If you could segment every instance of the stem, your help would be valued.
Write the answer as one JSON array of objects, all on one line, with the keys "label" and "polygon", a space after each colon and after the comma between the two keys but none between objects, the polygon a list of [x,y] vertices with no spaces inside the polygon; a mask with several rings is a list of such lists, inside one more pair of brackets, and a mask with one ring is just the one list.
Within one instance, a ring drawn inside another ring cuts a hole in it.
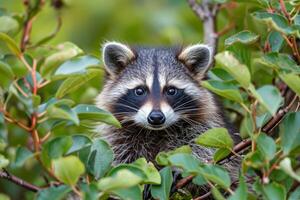
[{"label": "stem", "polygon": [[11,174],[7,171],[3,169],[3,171],[0,171],[0,178],[2,178],[14,183],[30,191],[35,192],[37,192],[42,189],[25,181]]}]

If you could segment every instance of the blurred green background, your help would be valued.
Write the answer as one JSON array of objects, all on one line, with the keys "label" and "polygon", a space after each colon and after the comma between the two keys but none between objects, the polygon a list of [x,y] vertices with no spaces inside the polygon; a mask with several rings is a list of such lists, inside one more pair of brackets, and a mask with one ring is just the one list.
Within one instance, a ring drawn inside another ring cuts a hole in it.
[{"label": "blurred green background", "polygon": [[[67,41],[71,41],[77,45],[87,53],[95,56],[100,57],[100,47],[103,42],[111,40],[134,44],[156,46],[181,44],[180,45],[202,42],[202,27],[201,23],[190,8],[185,0],[79,0],[63,0],[65,5],[58,11],[52,8],[48,0],[39,14],[33,24],[31,40],[34,43],[54,31],[57,25],[57,15],[61,15],[62,21],[62,26],[56,37],[47,44],[54,45]],[[248,5],[243,4],[233,8],[233,12],[226,10],[221,12],[218,16],[218,28],[221,29],[227,26],[229,22],[234,23],[235,27],[231,29],[222,36],[218,47],[223,48],[223,39],[252,22],[245,18],[247,14]],[[92,103],[102,86],[102,76],[93,79],[81,89],[80,89],[68,96],[77,103]],[[14,174],[37,185],[44,183],[43,177],[41,177],[41,170],[34,159],[30,159],[23,168],[19,168],[11,166],[9,170]],[[0,193],[8,194],[11,199],[32,199],[33,193],[26,192],[21,188],[7,181],[0,180]],[[8,130],[9,146],[17,147],[19,144],[24,145],[31,141],[27,141],[27,133],[15,126],[9,125]],[[24,12],[24,7],[21,0],[0,0],[0,12],[8,12],[17,15],[22,15]],[[59,84],[55,82],[50,84],[40,91],[42,97],[46,97],[43,102],[55,94]],[[67,128],[68,134],[76,132],[87,133],[86,128],[83,127],[79,128]],[[65,127],[56,129],[54,135],[66,134]],[[15,156],[15,148],[10,147],[7,151],[10,157]],[[16,37],[20,40],[22,31],[20,31]]]}]

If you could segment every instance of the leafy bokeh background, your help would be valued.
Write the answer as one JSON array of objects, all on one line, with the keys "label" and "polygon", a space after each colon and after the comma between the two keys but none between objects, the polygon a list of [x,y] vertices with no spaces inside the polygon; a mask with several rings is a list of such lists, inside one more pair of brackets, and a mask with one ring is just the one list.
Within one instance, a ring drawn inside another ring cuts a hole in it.
[{"label": "leafy bokeh background", "polygon": [[[105,0],[64,0],[65,5],[58,11],[52,8],[48,1],[34,22],[31,37],[33,43],[37,41],[50,33],[55,29],[57,22],[56,18],[58,14],[62,16],[62,26],[56,37],[48,43],[54,45],[67,41],[73,42],[86,52],[97,57],[101,56],[100,48],[102,43],[106,41],[113,40],[125,42],[129,44],[153,45],[167,45],[182,44],[184,45],[201,42],[203,37],[203,32],[201,23],[191,10],[186,1],[180,0],[161,0],[157,1],[149,0],[113,0],[109,1]],[[248,13],[255,5],[250,4],[241,4],[229,9],[222,10],[218,16],[218,28],[222,29],[233,23],[225,34],[220,37],[219,45],[219,49],[223,49],[224,39],[236,32],[251,26],[251,29],[260,32],[265,31],[259,25],[254,23],[251,17],[246,17]],[[95,97],[101,89],[103,81],[103,73],[101,75],[93,79],[79,90],[68,96],[77,103],[92,103]],[[23,168],[11,167],[10,171],[17,176],[29,181],[34,184],[40,185],[44,181],[41,175],[41,168],[35,164],[36,160],[30,159]],[[0,193],[8,194],[13,199],[32,199],[33,194],[18,187],[7,181],[0,180]],[[19,145],[23,145],[27,143],[27,133],[15,126],[7,127],[10,130],[9,139],[10,148],[8,152],[12,158],[15,154],[15,148]],[[24,12],[24,7],[21,0],[0,0],[0,7],[5,9],[18,15]],[[59,81],[50,84],[40,91],[41,95],[49,98],[54,95],[60,83]],[[70,127],[66,130],[71,133],[76,133],[93,134],[93,130],[87,129],[84,127]],[[64,127],[55,129],[54,135],[66,134]],[[16,37],[21,38],[21,30]],[[0,14],[6,11],[0,9]]]}]

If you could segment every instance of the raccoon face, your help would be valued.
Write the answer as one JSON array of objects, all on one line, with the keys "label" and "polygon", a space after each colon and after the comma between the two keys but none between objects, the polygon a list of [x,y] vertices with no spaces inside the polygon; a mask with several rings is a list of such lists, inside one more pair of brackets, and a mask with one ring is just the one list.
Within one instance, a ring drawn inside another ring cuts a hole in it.
[{"label": "raccoon face", "polygon": [[133,124],[147,129],[156,130],[162,130],[174,125],[180,120],[190,123],[201,121],[205,116],[204,110],[214,112],[214,106],[211,94],[199,86],[199,82],[204,76],[208,68],[211,61],[211,51],[209,47],[205,45],[199,44],[187,47],[183,49],[175,48],[131,48],[123,44],[114,42],[107,42],[103,48],[103,58],[107,74],[107,81],[102,92],[99,96],[98,102],[100,107],[104,107],[112,112],[121,122],[123,126]]}]

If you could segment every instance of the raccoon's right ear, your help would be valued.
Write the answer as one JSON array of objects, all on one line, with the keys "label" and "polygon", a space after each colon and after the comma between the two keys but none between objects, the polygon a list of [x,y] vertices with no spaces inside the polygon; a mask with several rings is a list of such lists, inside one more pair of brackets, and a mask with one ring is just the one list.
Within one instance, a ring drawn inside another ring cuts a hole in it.
[{"label": "raccoon's right ear", "polygon": [[110,75],[115,75],[117,74],[125,68],[131,61],[135,59],[136,55],[134,53],[128,46],[121,43],[115,42],[106,42],[103,46],[102,48],[103,60],[105,67],[107,71]]},{"label": "raccoon's right ear", "polygon": [[192,45],[185,48],[179,53],[178,58],[189,70],[191,73],[197,76],[200,75],[201,78],[207,71],[211,63],[212,59],[212,50],[209,46],[202,44],[194,44],[196,45]]}]

